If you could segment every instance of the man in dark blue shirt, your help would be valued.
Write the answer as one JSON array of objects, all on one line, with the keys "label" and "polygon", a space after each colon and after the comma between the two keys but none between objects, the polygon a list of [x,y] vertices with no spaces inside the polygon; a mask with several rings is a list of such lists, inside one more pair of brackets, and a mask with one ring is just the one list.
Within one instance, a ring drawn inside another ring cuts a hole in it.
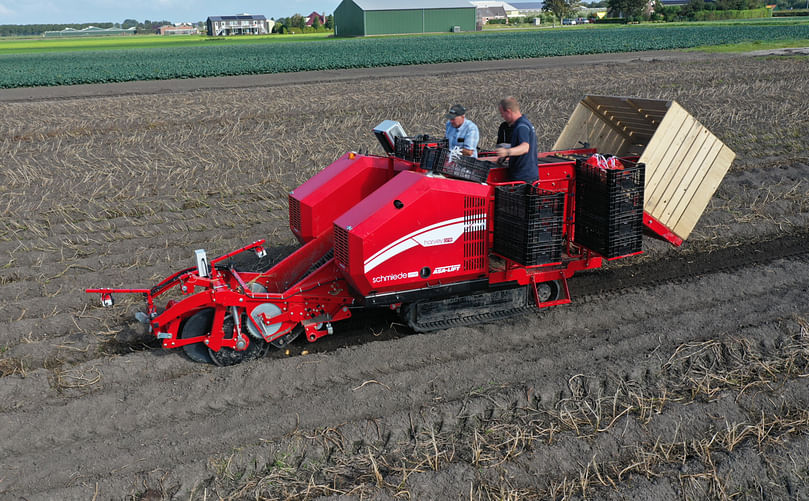
[{"label": "man in dark blue shirt", "polygon": [[498,159],[508,157],[508,169],[511,180],[531,183],[538,180],[537,149],[537,141],[535,129],[529,120],[521,114],[519,105],[514,97],[508,97],[499,101],[499,111],[504,120],[510,125],[512,130],[510,148],[497,148],[495,151]]}]

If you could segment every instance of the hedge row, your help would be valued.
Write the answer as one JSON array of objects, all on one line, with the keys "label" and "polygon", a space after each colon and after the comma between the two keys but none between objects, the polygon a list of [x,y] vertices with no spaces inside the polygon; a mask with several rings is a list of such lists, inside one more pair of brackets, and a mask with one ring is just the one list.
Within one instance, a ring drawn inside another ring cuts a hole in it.
[{"label": "hedge row", "polygon": [[774,11],[772,14],[773,17],[790,17],[805,16],[809,16],[809,10],[785,10],[781,11]]},{"label": "hedge row", "polygon": [[698,11],[693,14],[693,19],[697,21],[711,21],[720,20],[743,19],[749,19],[768,18],[772,16],[772,12],[771,9],[764,7],[765,8],[746,10],[704,10]]}]

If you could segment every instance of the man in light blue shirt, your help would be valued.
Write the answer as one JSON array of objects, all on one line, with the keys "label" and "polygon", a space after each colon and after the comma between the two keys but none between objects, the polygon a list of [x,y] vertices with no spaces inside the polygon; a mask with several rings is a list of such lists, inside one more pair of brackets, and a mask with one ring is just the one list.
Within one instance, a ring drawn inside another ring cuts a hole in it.
[{"label": "man in light blue shirt", "polygon": [[458,104],[452,106],[445,116],[448,121],[446,124],[446,133],[445,135],[449,142],[449,147],[450,151],[459,150],[463,155],[468,156],[477,157],[477,148],[479,141],[479,131],[477,125],[465,118],[466,109],[462,106]]}]

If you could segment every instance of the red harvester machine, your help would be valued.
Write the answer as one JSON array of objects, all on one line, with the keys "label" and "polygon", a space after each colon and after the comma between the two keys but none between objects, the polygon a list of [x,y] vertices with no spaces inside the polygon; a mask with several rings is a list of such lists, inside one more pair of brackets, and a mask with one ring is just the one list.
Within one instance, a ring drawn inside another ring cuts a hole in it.
[{"label": "red harvester machine", "polygon": [[[644,225],[678,246],[683,240],[644,208],[644,196],[649,187],[643,155],[653,142],[647,140],[638,151],[621,152],[606,168],[597,161],[595,148],[564,149],[538,155],[539,182],[531,184],[509,182],[505,168],[483,160],[463,158],[448,162],[448,153],[439,142],[424,137],[406,138],[397,122],[385,121],[375,131],[388,156],[346,154],[289,194],[289,226],[302,245],[294,253],[264,271],[241,271],[229,261],[246,250],[264,256],[263,240],[209,261],[204,250],[196,250],[197,266],[178,272],[149,289],[87,289],[101,295],[103,305],[112,305],[112,293],[142,293],[148,308],[136,315],[167,348],[181,348],[195,361],[229,365],[264,355],[271,345],[282,349],[302,332],[310,343],[332,332],[332,324],[351,316],[359,308],[394,308],[414,331],[429,331],[455,326],[489,322],[531,310],[571,302],[567,280],[577,272],[602,266],[604,260],[623,258],[641,253]],[[165,294],[172,297],[161,309],[154,301]],[[681,159],[676,161],[678,171],[690,164]]]}]

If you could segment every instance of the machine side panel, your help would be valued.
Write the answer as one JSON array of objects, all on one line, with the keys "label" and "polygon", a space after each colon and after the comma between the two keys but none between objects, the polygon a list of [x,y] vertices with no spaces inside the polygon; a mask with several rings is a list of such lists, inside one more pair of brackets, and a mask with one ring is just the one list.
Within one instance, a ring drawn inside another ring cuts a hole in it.
[{"label": "machine side panel", "polygon": [[428,287],[483,277],[488,273],[488,257],[487,213],[489,208],[491,187],[486,185],[408,172],[403,172],[335,221],[335,255],[339,265],[354,288],[364,296],[393,291]]},{"label": "machine side panel", "polygon": [[301,243],[308,242],[330,228],[335,218],[357,204],[396,174],[390,158],[366,156],[349,153],[340,158],[290,193],[289,198],[290,228]]}]

